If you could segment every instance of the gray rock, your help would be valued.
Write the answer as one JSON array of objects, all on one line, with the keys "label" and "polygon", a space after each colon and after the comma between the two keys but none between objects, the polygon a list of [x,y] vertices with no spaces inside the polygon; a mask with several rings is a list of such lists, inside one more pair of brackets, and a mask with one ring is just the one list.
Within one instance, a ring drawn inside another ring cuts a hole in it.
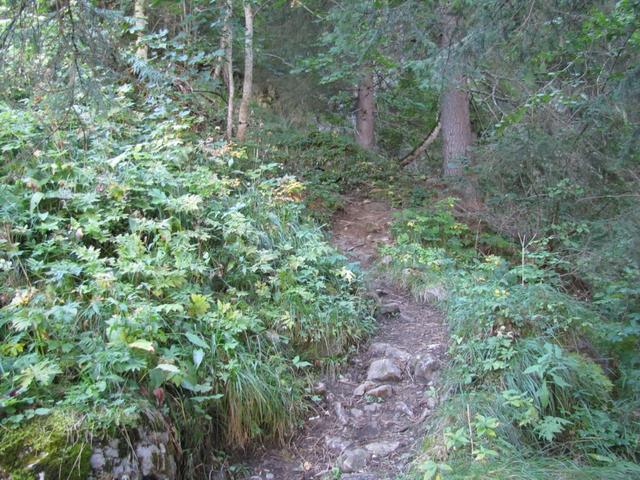
[{"label": "gray rock", "polygon": [[395,362],[389,359],[380,359],[371,363],[367,375],[367,379],[371,381],[383,382],[390,381],[400,381],[402,378],[402,374],[401,370]]},{"label": "gray rock", "polygon": [[396,410],[397,410],[403,413],[409,417],[412,418],[414,417],[414,413],[411,409],[406,403],[402,401],[398,401],[396,404]]},{"label": "gray rock", "polygon": [[429,397],[426,401],[426,406],[431,410],[435,409],[435,408],[437,405],[437,399],[434,397]]},{"label": "gray rock", "polygon": [[319,382],[315,384],[313,388],[313,392],[316,394],[321,395],[325,394],[327,391],[327,387],[325,383],[323,382]]},{"label": "gray rock", "polygon": [[422,294],[422,300],[426,303],[438,303],[443,301],[447,299],[448,293],[442,285],[435,285],[424,290]]},{"label": "gray rock", "polygon": [[377,403],[370,403],[372,404],[368,404],[363,407],[366,412],[370,413],[374,413],[381,409],[381,406]]},{"label": "gray rock", "polygon": [[93,470],[102,470],[106,464],[106,459],[102,449],[96,449],[92,454],[90,458],[90,465]]},{"label": "gray rock", "polygon": [[440,361],[436,358],[430,355],[427,355],[422,358],[419,358],[416,362],[414,369],[414,378],[419,382],[426,384],[434,380],[435,375],[441,367]]},{"label": "gray rock", "polygon": [[387,343],[377,342],[372,344],[369,348],[369,352],[372,357],[381,358],[388,358],[399,361],[403,364],[407,363],[411,360],[412,356],[407,352],[391,345]]},{"label": "gray rock", "polygon": [[356,388],[353,393],[354,396],[363,396],[365,393],[376,385],[374,382],[370,381],[365,381],[357,387]]},{"label": "gray rock", "polygon": [[357,448],[352,450],[348,450],[344,452],[340,460],[340,467],[344,473],[350,473],[355,472],[361,470],[366,466],[370,456],[369,452],[366,450],[361,448]]},{"label": "gray rock", "polygon": [[392,453],[398,449],[400,445],[400,443],[396,441],[383,441],[379,442],[374,442],[366,445],[365,449],[372,454],[379,457],[386,456]]},{"label": "gray rock", "polygon": [[355,419],[359,419],[360,418],[364,415],[363,411],[357,408],[352,408],[350,411],[351,416]]},{"label": "gray rock", "polygon": [[[179,455],[175,447],[176,442],[169,430],[165,431],[157,431],[141,427],[137,429],[137,435],[133,436],[136,440],[131,448],[127,441],[121,449],[120,440],[112,439],[104,443],[95,445],[90,458],[93,478],[103,478],[134,479],[146,477],[161,480],[174,480],[177,475],[177,463],[179,459]],[[166,422],[158,422],[158,424],[171,428]]]},{"label": "gray rock", "polygon": [[344,408],[340,402],[336,402],[334,405],[334,409],[337,417],[339,421],[341,424],[346,426],[349,422],[349,420]]},{"label": "gray rock", "polygon": [[393,394],[393,388],[389,385],[382,385],[367,391],[367,395],[374,397],[381,398],[390,398]]},{"label": "gray rock", "polygon": [[395,303],[390,303],[388,304],[384,304],[380,306],[379,310],[382,315],[394,315],[399,313],[400,312],[400,308],[399,304]]},{"label": "gray rock", "polygon": [[352,441],[341,438],[342,437],[326,436],[325,439],[325,443],[328,449],[336,453],[341,453],[352,444]]},{"label": "gray rock", "polygon": [[353,474],[349,474],[341,475],[340,479],[343,480],[377,480],[380,478],[373,474],[367,473],[355,473]]},{"label": "gray rock", "polygon": [[172,461],[167,454],[167,448],[165,443],[148,442],[144,443],[140,442],[136,446],[135,450],[143,477],[151,477],[158,478],[158,472],[164,472],[168,475],[164,478],[171,479],[175,478],[176,467],[175,462],[172,466],[168,464]]}]

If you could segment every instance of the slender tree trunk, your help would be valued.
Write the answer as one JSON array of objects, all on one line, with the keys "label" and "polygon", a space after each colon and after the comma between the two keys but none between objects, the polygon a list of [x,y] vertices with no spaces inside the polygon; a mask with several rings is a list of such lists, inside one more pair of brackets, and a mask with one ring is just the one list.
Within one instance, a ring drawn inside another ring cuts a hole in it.
[{"label": "slender tree trunk", "polygon": [[[459,66],[451,64],[455,62],[450,60],[447,69],[447,83],[441,99],[441,117],[443,140],[443,157],[444,161],[443,172],[445,177],[461,177],[463,173],[463,164],[469,153],[469,148],[472,144],[473,139],[470,120],[468,94],[464,89],[465,78]],[[442,48],[449,49],[454,43],[460,17],[450,14],[445,14],[443,25]]]},{"label": "slender tree trunk", "polygon": [[246,135],[249,118],[249,107],[252,95],[253,77],[253,11],[250,3],[245,0],[243,6],[244,6],[245,26],[245,50],[244,73],[242,97],[239,109],[237,136],[238,141],[243,141]]},{"label": "slender tree trunk", "polygon": [[233,34],[231,22],[233,5],[231,0],[227,0],[226,5],[227,10],[225,18],[224,29],[225,41],[228,96],[227,114],[226,137],[230,142],[233,136],[234,112],[234,89],[235,91],[233,73]]},{"label": "slender tree trunk", "polygon": [[356,142],[366,150],[373,150],[375,146],[375,95],[373,77],[373,72],[369,69],[363,76],[358,86],[358,99],[356,117]]},{"label": "slender tree trunk", "polygon": [[[217,62],[215,66],[213,71],[212,78],[214,81],[219,80],[222,73],[222,69],[224,64],[225,64],[225,60],[224,56],[217,57]],[[225,43],[225,39],[224,32],[220,39],[219,46],[218,50],[226,50]]]},{"label": "slender tree trunk", "polygon": [[136,52],[136,57],[146,60],[148,57],[148,49],[147,45],[143,43],[142,37],[146,34],[147,19],[145,11],[146,9],[146,0],[135,0],[134,5],[134,14],[137,33],[137,40],[138,46]]}]

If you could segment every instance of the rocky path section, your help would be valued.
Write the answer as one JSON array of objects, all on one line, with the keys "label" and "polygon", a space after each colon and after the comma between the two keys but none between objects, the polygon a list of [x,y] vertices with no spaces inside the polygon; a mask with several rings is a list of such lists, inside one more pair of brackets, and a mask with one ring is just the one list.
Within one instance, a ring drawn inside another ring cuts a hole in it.
[{"label": "rocky path section", "polygon": [[435,386],[446,349],[446,331],[440,313],[432,306],[418,303],[405,291],[385,281],[373,269],[379,245],[391,242],[389,228],[393,211],[384,203],[365,200],[352,200],[335,219],[333,232],[334,244],[347,255],[360,263],[367,274],[369,288],[380,304],[377,332],[336,379],[320,382],[316,387],[316,393],[322,400],[307,420],[304,428],[287,447],[279,449],[264,448],[251,463],[250,480],[294,480],[333,479],[338,471],[342,480],[382,480],[393,479],[405,470],[417,451],[423,435],[424,425],[437,403]]}]

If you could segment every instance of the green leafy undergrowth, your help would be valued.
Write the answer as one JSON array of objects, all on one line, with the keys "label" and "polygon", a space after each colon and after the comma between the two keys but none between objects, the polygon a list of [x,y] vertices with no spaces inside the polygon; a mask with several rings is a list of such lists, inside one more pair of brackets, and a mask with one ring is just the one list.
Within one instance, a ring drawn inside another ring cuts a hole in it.
[{"label": "green leafy undergrowth", "polygon": [[[352,138],[335,132],[301,130],[267,117],[264,113],[266,121],[264,129],[260,131],[260,138],[255,147],[249,150],[262,154],[267,151],[269,158],[283,165],[287,170],[303,178],[308,187],[304,196],[305,202],[319,219],[326,220],[343,205],[343,195],[359,195],[384,199],[395,206],[408,206],[421,203],[425,197],[424,189],[416,187],[416,178],[402,169],[396,159],[388,158],[381,153],[367,152],[357,145]],[[426,180],[421,176],[420,181]]]},{"label": "green leafy undergrowth", "polygon": [[640,425],[636,366],[629,350],[637,346],[638,332],[626,317],[607,317],[597,304],[581,301],[562,290],[563,283],[555,268],[561,262],[546,250],[544,241],[526,245],[518,264],[494,255],[484,255],[474,252],[474,234],[453,215],[454,202],[447,200],[421,211],[404,211],[393,228],[396,243],[382,250],[393,259],[385,264],[389,272],[422,299],[434,298],[433,291],[447,291],[442,306],[446,312],[450,333],[449,359],[441,394],[446,398],[429,425],[424,457],[418,463],[423,478],[471,478],[497,469],[508,473],[513,458],[537,459],[540,455],[567,460],[567,473],[580,464],[595,472],[605,472],[609,466],[628,471],[640,472],[634,463],[638,461]]},{"label": "green leafy undergrowth", "polygon": [[99,434],[136,424],[145,410],[160,409],[180,426],[192,429],[183,441],[198,437],[198,431],[211,432],[220,445],[240,446],[263,435],[280,437],[292,428],[302,410],[306,373],[310,365],[331,365],[371,328],[369,305],[358,296],[359,274],[327,243],[321,230],[310,221],[297,195],[301,184],[291,177],[279,176],[276,165],[266,164],[235,170],[246,153],[230,144],[200,141],[191,132],[196,118],[182,106],[166,98],[148,99],[144,107],[136,107],[136,100],[126,86],[113,93],[110,112],[101,114],[77,105],[84,122],[69,121],[51,132],[46,113],[26,103],[20,108],[0,106],[0,137],[5,160],[0,168],[0,281],[2,288],[0,317],[0,438],[38,425],[60,410],[76,412],[83,429]]}]

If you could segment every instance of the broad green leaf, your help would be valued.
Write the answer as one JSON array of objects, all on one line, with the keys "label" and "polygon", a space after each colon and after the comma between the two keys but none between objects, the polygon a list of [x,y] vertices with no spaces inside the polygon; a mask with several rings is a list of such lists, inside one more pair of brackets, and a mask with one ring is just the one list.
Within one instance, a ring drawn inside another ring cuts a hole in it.
[{"label": "broad green leaf", "polygon": [[201,349],[197,349],[193,351],[193,361],[196,368],[198,368],[202,362],[205,356],[205,351]]},{"label": "broad green leaf", "polygon": [[163,371],[174,374],[176,374],[180,373],[180,369],[176,366],[172,364],[162,363],[158,364],[156,368]]},{"label": "broad green leaf", "polygon": [[143,350],[149,352],[155,352],[155,349],[152,342],[146,340],[140,339],[142,340],[137,340],[127,345],[131,348]]},{"label": "broad green leaf", "polygon": [[30,205],[30,211],[32,214],[44,197],[44,194],[41,192],[36,192],[31,196]]},{"label": "broad green leaf", "polygon": [[210,350],[210,346],[200,337],[199,336],[189,332],[185,333],[186,338],[194,345],[206,350]]},{"label": "broad green leaf", "polygon": [[536,394],[540,402],[540,404],[543,409],[548,407],[549,403],[549,391],[545,380],[544,382],[544,379],[541,385]]}]

